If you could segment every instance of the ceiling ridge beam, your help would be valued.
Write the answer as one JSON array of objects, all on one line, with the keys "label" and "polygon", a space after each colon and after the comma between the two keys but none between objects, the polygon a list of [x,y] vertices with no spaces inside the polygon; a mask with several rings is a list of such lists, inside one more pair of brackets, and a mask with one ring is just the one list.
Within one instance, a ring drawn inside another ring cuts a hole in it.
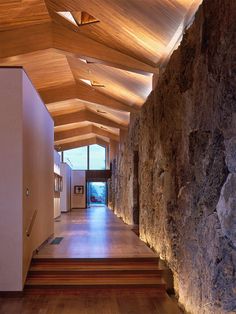
[{"label": "ceiling ridge beam", "polygon": [[109,130],[104,130],[98,127],[93,125],[88,125],[90,126],[81,127],[63,131],[57,132],[55,132],[54,136],[54,140],[57,141],[58,141],[71,138],[78,136],[81,136],[89,134],[94,134],[109,138],[115,141],[119,141],[119,136],[113,133],[108,131]]},{"label": "ceiling ridge beam", "polygon": [[55,145],[55,148],[58,150],[56,151],[61,151],[75,148],[80,147],[86,146],[94,144],[96,144],[96,138],[94,135],[94,137],[82,140],[72,142],[63,144]]},{"label": "ceiling ridge beam", "polygon": [[63,101],[71,99],[76,99],[97,105],[101,105],[108,108],[120,111],[131,112],[137,112],[139,109],[130,106],[126,104],[120,102],[106,95],[99,93],[88,87],[84,84],[75,83],[73,84],[64,84],[51,87],[47,88],[39,89],[38,91],[41,97],[46,104]]},{"label": "ceiling ridge beam", "polygon": [[119,101],[112,97],[105,94],[92,87],[81,82],[76,81],[77,89],[77,98],[88,102],[101,104],[103,106],[120,111],[124,111],[136,113],[140,111],[140,110],[141,109],[136,106],[131,106],[120,101]]},{"label": "ceiling ridge beam", "polygon": [[73,137],[87,134],[92,133],[92,125],[88,125],[88,126],[76,128],[68,130],[57,132],[54,133],[54,140],[57,141],[62,140]]},{"label": "ceiling ridge beam", "polygon": [[109,142],[107,142],[100,138],[96,136],[86,139],[72,142],[68,143],[55,145],[55,149],[58,151],[61,151],[76,148],[90,145],[97,144],[103,146],[109,146]]},{"label": "ceiling ridge beam", "polygon": [[94,133],[101,136],[106,137],[107,137],[112,140],[119,142],[119,135],[117,135],[113,133],[108,130],[105,130],[98,127],[99,126],[92,125],[92,129],[93,133]]},{"label": "ceiling ridge beam", "polygon": [[54,122],[55,126],[59,126],[68,124],[81,122],[86,121],[92,122],[111,127],[118,128],[118,129],[127,130],[128,127],[129,126],[123,123],[119,123],[107,118],[92,112],[88,110],[82,110],[75,112],[61,115],[57,116],[54,117]]}]

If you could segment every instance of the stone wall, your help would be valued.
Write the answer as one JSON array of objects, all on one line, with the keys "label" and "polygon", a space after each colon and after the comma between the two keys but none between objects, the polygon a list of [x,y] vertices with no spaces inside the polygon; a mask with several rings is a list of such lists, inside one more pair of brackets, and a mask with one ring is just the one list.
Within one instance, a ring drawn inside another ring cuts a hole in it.
[{"label": "stone wall", "polygon": [[174,285],[180,301],[191,314],[221,314],[236,311],[236,158],[236,0],[205,0],[199,10],[192,26],[185,34],[180,47],[173,54],[155,90],[149,97],[140,114],[131,116],[131,124],[125,141],[121,145],[116,170],[113,174],[115,185],[112,206],[117,214],[128,223],[133,223],[133,155],[135,150],[139,150],[140,218],[140,236],[168,263],[174,274]]}]

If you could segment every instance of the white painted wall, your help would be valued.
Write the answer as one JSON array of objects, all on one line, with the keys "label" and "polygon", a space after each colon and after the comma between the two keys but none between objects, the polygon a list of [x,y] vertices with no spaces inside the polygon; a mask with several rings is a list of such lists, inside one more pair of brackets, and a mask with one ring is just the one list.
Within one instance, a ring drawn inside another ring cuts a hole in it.
[{"label": "white painted wall", "polygon": [[0,176],[0,291],[22,290],[22,261],[23,257],[22,244],[22,209],[23,201],[22,197],[23,181],[23,170],[22,166],[23,160],[23,147],[22,100],[22,70],[18,69],[12,70],[2,68],[0,71],[0,136],[1,149]]},{"label": "white painted wall", "polygon": [[[54,180],[53,171],[54,131],[54,123],[44,104],[24,71],[22,71],[23,77],[23,163],[23,251],[23,280],[25,280],[32,256],[32,252],[44,242],[47,238],[53,234],[54,225],[53,224],[53,206]],[[26,232],[35,210],[37,210],[37,214],[30,237],[26,237]],[[27,188],[29,191],[29,196],[26,195]]]},{"label": "white painted wall", "polygon": [[60,167],[60,171],[61,175],[63,178],[63,189],[61,193],[60,194],[60,208],[61,212],[66,212],[70,210],[71,208],[71,170],[70,166],[66,163],[61,163]]},{"label": "white painted wall", "polygon": [[[86,172],[81,170],[72,170],[71,177],[71,208],[86,208]],[[74,194],[74,186],[76,185],[80,185],[84,186],[84,194]]]},{"label": "white painted wall", "polygon": [[[21,68],[0,68],[0,141],[1,145],[0,184],[0,291],[22,291],[32,252],[53,233],[53,122],[50,116],[37,93]],[[37,210],[37,214],[30,237],[26,237],[26,231],[35,209]],[[25,196],[28,188],[29,195]]]}]

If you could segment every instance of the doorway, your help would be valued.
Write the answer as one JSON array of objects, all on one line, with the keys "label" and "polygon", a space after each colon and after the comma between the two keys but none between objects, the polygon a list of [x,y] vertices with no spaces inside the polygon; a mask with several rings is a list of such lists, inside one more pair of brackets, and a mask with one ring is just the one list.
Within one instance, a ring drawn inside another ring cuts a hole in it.
[{"label": "doorway", "polygon": [[87,185],[87,205],[88,207],[93,206],[102,206],[107,205],[107,183],[105,182],[88,182]]}]

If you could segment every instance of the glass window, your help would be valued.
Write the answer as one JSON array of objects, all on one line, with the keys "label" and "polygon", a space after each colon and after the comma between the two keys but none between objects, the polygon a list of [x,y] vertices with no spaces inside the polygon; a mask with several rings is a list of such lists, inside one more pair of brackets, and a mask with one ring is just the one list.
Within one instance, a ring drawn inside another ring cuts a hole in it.
[{"label": "glass window", "polygon": [[77,148],[64,151],[64,162],[68,163],[70,167],[74,170],[87,170],[88,168],[88,151],[87,146],[85,146],[83,147]]},{"label": "glass window", "polygon": [[106,148],[96,144],[89,146],[89,169],[92,170],[105,170],[106,168]]}]

